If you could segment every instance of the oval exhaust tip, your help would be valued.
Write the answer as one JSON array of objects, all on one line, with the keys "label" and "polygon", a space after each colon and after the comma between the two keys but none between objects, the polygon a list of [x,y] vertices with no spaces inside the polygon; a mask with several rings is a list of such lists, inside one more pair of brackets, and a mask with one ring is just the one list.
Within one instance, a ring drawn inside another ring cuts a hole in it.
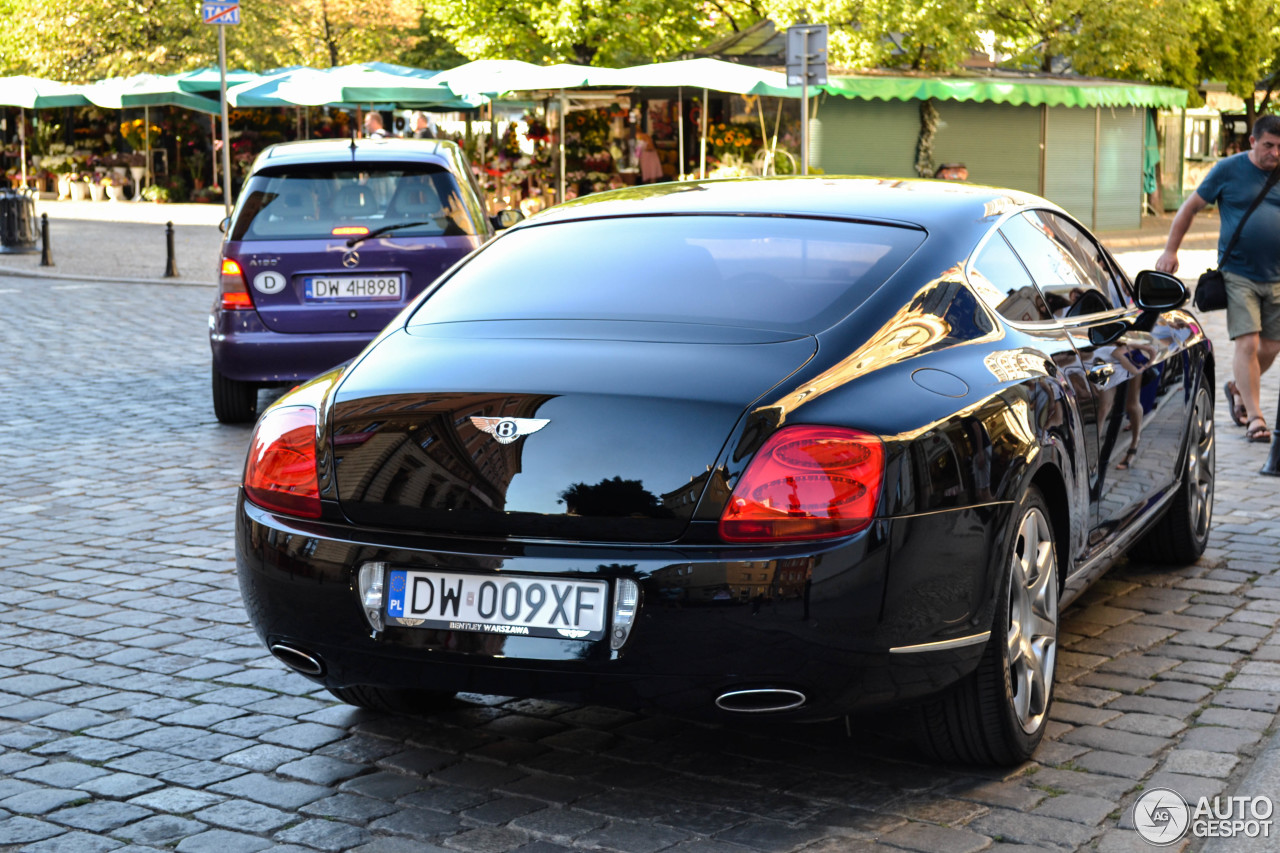
[{"label": "oval exhaust tip", "polygon": [[288,645],[278,643],[270,646],[270,652],[279,660],[291,668],[303,674],[317,676],[323,674],[324,668],[320,659],[308,653]]},{"label": "oval exhaust tip", "polygon": [[806,695],[800,691],[783,688],[755,688],[730,691],[721,694],[715,701],[716,706],[725,711],[744,714],[775,713],[795,710],[803,706],[807,700]]}]

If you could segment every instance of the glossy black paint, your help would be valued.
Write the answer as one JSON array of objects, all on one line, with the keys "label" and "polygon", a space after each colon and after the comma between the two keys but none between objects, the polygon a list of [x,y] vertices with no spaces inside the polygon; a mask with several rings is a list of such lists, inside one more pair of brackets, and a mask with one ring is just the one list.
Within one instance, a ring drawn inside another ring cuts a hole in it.
[{"label": "glossy black paint", "polygon": [[[576,218],[617,217],[619,239],[625,239],[628,216],[677,216],[697,212],[802,216],[909,224],[929,234],[921,248],[846,318],[811,335],[671,324],[521,321],[422,326],[401,317],[350,367],[320,377],[279,402],[316,406],[322,423],[317,449],[324,516],[316,522],[282,518],[240,499],[237,515],[237,566],[249,616],[265,642],[294,644],[325,662],[321,683],[563,696],[705,716],[722,691],[754,687],[797,689],[809,699],[788,717],[825,717],[936,693],[974,669],[983,644],[931,650],[919,646],[977,637],[991,629],[996,588],[1005,570],[1013,503],[1033,483],[1046,496],[1059,543],[1064,607],[1158,517],[1178,482],[1179,464],[1143,463],[1117,470],[1129,401],[1152,398],[1141,417],[1144,440],[1184,459],[1192,397],[1213,382],[1213,350],[1196,320],[1167,292],[1154,293],[1146,311],[1132,299],[1116,310],[1044,323],[1011,323],[976,295],[965,260],[1012,214],[1050,204],[1012,191],[912,181],[795,179],[673,185],[612,193],[557,207],[515,228],[570,227]],[[403,628],[372,631],[362,615],[355,580],[359,566],[374,561],[458,571],[634,579],[643,591],[637,624],[625,646]],[[817,543],[727,545],[718,538],[717,519],[753,454],[776,429],[795,423],[847,425],[882,437],[886,453],[885,484],[872,526],[852,537]],[[471,415],[550,418],[557,428],[498,446],[469,422]],[[1111,340],[1143,353],[1142,364],[1122,363]]]}]

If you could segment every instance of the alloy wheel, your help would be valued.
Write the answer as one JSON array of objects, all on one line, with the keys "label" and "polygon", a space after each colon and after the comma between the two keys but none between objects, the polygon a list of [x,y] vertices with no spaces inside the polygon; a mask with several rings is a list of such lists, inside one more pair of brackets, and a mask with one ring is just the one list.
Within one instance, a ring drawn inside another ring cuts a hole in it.
[{"label": "alloy wheel", "polygon": [[1048,519],[1039,508],[1033,507],[1022,517],[1012,558],[1009,595],[1009,622],[1006,641],[1006,659],[1009,671],[1012,706],[1022,730],[1029,734],[1041,729],[1047,713],[1055,673],[1058,617],[1058,595],[1056,555]]},{"label": "alloy wheel", "polygon": [[1197,396],[1191,434],[1195,441],[1189,449],[1187,480],[1189,487],[1189,510],[1191,527],[1197,540],[1203,540],[1207,535],[1211,517],[1214,487],[1215,457],[1215,437],[1211,406],[1206,391],[1202,388]]}]

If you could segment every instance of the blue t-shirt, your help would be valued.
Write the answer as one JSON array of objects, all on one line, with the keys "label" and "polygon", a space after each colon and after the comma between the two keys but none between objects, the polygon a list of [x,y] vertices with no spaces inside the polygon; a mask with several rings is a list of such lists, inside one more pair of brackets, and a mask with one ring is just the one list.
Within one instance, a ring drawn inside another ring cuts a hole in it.
[{"label": "blue t-shirt", "polygon": [[1280,184],[1270,190],[1267,196],[1249,218],[1229,258],[1222,256],[1241,218],[1265,185],[1269,173],[1254,165],[1245,151],[1220,160],[1211,170],[1195,192],[1208,203],[1217,203],[1220,217],[1220,229],[1218,253],[1221,268],[1257,282],[1280,282]]}]

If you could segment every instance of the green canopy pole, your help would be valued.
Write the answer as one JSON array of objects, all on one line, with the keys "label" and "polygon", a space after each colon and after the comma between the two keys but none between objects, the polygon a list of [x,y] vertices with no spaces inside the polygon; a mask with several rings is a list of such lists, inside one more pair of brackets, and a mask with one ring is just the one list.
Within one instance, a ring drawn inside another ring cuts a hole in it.
[{"label": "green canopy pole", "polygon": [[144,175],[143,180],[144,184],[149,184],[153,183],[150,177],[152,161],[150,141],[150,137],[149,106],[144,105],[144,125],[143,129],[144,133]]},{"label": "green canopy pole", "polygon": [[19,133],[21,165],[20,163],[21,189],[26,190],[26,179],[27,175],[26,171],[27,157],[25,141],[25,107],[20,107]]},{"label": "green canopy pole", "polygon": [[566,183],[566,165],[565,136],[567,128],[567,96],[566,91],[561,89],[559,102],[560,106],[559,151],[559,158],[558,191],[556,198],[557,203],[565,201]]},{"label": "green canopy pole", "polygon": [[678,180],[684,180],[685,174],[684,128],[683,113],[683,87],[678,87],[678,104],[677,108],[678,128]]},{"label": "green canopy pole", "polygon": [[700,116],[701,131],[700,152],[699,179],[706,179],[706,157],[707,135],[709,105],[708,98],[708,89],[704,87]]},{"label": "green canopy pole", "polygon": [[[219,186],[219,172],[217,148],[216,144],[211,144],[210,148],[212,173],[212,186]],[[210,140],[216,142],[217,137],[216,122],[214,116],[210,115]]]}]

